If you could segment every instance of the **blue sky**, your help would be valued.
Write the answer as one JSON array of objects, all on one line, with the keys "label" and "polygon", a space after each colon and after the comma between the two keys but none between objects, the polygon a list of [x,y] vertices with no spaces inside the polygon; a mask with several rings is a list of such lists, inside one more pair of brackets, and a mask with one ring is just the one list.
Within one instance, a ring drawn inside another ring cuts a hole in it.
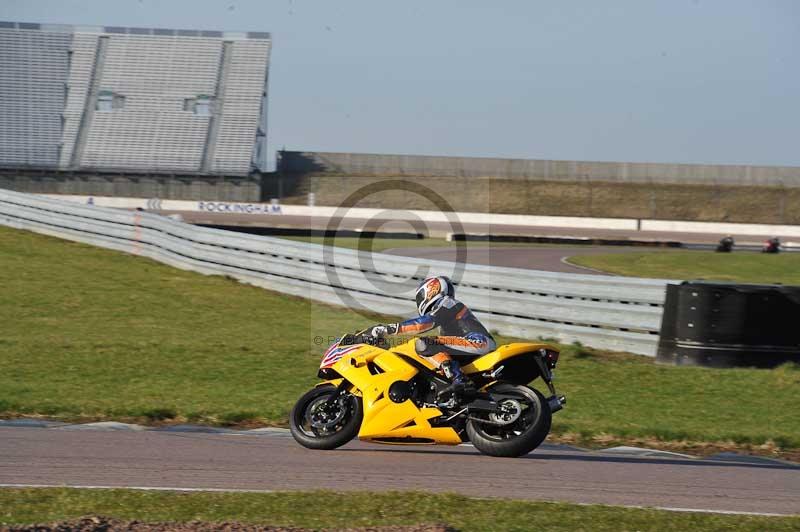
[{"label": "blue sky", "polygon": [[469,0],[386,1],[326,0],[0,0],[0,19],[37,22],[231,30],[272,31],[274,42],[270,80],[270,151],[281,149],[588,160],[800,165],[800,2],[719,0],[612,1],[572,0],[482,2]]}]

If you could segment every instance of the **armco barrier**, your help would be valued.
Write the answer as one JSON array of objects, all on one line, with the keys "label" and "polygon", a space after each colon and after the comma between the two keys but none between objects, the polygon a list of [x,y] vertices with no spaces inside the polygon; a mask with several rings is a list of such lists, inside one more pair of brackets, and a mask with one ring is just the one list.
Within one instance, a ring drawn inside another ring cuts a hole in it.
[{"label": "armco barrier", "polygon": [[[132,212],[87,205],[39,196],[0,190],[0,224],[144,256],[180,268],[208,274],[228,275],[250,284],[323,302],[341,305],[343,290],[357,304],[376,312],[404,316],[413,312],[413,288],[396,293],[397,280],[420,277],[421,268],[429,268],[432,272],[453,270],[453,263],[376,254],[338,248],[327,252],[319,245],[198,227],[146,212]],[[579,341],[587,345],[655,356],[667,281],[591,275],[578,275],[466,264],[458,284],[459,293],[487,326],[503,334],[524,337],[551,337],[563,342]]]}]

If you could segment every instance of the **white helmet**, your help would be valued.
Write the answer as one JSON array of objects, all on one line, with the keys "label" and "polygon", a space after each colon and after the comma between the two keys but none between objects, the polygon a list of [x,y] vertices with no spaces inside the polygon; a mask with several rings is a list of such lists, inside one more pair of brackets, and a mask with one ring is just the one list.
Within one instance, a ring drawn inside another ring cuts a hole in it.
[{"label": "white helmet", "polygon": [[446,296],[454,297],[454,286],[448,277],[441,276],[439,277],[430,277],[425,279],[419,286],[416,292],[415,297],[417,308],[420,315],[426,314],[433,310],[438,303]]}]

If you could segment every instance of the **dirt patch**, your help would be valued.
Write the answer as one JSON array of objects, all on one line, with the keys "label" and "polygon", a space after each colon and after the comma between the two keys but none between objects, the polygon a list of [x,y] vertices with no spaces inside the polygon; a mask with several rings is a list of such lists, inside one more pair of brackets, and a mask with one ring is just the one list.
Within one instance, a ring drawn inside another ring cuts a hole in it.
[{"label": "dirt patch", "polygon": [[0,526],[0,532],[173,532],[281,532],[309,532],[313,530],[335,532],[458,532],[453,528],[443,525],[385,526],[379,527],[310,529],[304,528],[246,524],[235,522],[224,522],[214,523],[197,521],[185,522],[159,522],[125,521],[111,518],[96,516],[90,516],[75,520],[33,525]]}]

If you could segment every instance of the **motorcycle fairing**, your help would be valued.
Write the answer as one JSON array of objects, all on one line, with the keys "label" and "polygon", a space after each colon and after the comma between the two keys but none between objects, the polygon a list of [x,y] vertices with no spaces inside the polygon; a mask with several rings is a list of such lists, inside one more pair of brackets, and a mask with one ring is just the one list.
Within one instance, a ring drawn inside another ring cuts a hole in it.
[{"label": "motorcycle fairing", "polygon": [[[461,369],[467,375],[491,371],[496,368],[504,362],[516,356],[537,352],[541,349],[553,350],[553,346],[545,343],[535,343],[519,342],[501,346],[496,350],[474,359],[470,364],[463,365]],[[392,352],[399,353],[410,357],[419,363],[432,370],[436,371],[436,366],[428,357],[424,357],[417,354],[415,348],[415,339],[409,341],[392,348]]]},{"label": "motorcycle fairing", "polygon": [[411,358],[416,362],[435,372],[437,368],[433,361],[429,358],[418,355],[415,348],[415,343],[416,339],[412,339],[396,346],[391,349],[392,352],[404,355]]},{"label": "motorcycle fairing", "polygon": [[341,346],[337,343],[328,348],[324,354],[320,365],[320,369],[328,368],[334,365],[339,360],[349,353],[356,351],[360,347],[359,345],[351,346]]},{"label": "motorcycle fairing", "polygon": [[510,359],[520,355],[539,351],[541,349],[546,349],[553,350],[552,345],[541,343],[520,343],[505,344],[496,350],[478,358],[471,363],[462,367],[462,371],[467,375],[492,371]]},{"label": "motorcycle fairing", "polygon": [[442,415],[441,409],[426,407],[419,408],[411,399],[398,403],[393,402],[388,395],[389,387],[396,381],[409,381],[420,371],[402,355],[364,344],[362,348],[348,354],[334,364],[333,369],[362,393],[363,417],[358,439],[392,443],[431,443],[456,445],[463,441],[452,427],[432,427],[430,420]]},{"label": "motorcycle fairing", "polygon": [[[452,427],[433,427],[429,421],[442,415],[441,409],[427,407],[418,407],[411,399],[396,404],[388,396],[389,387],[396,381],[408,382],[420,372],[420,366],[433,370],[437,369],[430,359],[417,355],[413,339],[387,351],[378,347],[362,344],[349,349],[329,367],[353,386],[353,393],[362,396],[364,414],[358,439],[389,443],[415,443],[460,444],[463,440]],[[502,346],[496,350],[480,357],[462,368],[465,374],[480,374],[492,371],[505,364],[511,364],[510,360],[516,357],[532,354],[541,349],[552,349],[551,345],[540,343],[515,343]],[[334,379],[327,382],[339,385],[343,379]],[[536,376],[532,374],[522,378],[527,382]]]}]

